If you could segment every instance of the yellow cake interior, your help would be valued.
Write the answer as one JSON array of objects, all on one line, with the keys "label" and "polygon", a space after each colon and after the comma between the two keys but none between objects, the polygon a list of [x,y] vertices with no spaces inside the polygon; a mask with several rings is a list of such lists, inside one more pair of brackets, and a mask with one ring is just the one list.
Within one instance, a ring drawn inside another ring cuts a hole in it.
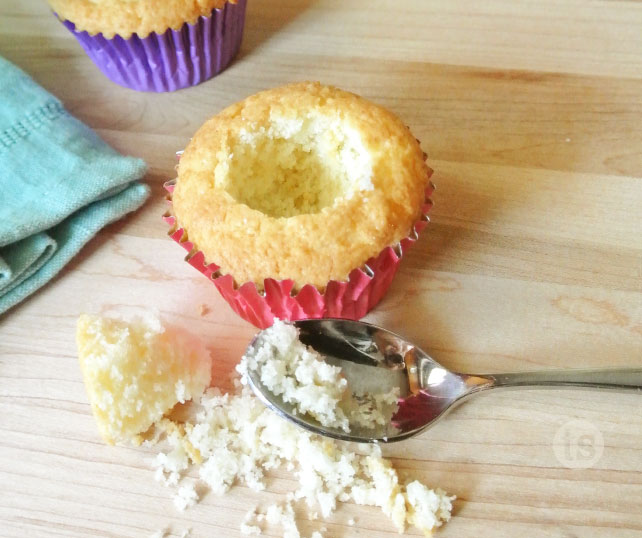
[{"label": "yellow cake interior", "polygon": [[217,187],[225,189],[235,200],[272,217],[288,217],[304,214],[317,213],[326,207],[333,206],[337,200],[351,197],[356,191],[373,189],[371,156],[364,146],[359,133],[340,119],[316,114],[309,114],[302,118],[273,118],[268,129],[262,128],[253,132],[243,129],[230,140],[230,153],[219,162],[215,170],[215,182]]}]

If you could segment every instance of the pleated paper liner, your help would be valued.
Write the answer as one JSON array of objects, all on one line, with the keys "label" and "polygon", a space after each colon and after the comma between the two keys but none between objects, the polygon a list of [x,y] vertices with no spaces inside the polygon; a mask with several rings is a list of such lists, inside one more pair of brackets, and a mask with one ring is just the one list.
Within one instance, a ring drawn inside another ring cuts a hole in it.
[{"label": "pleated paper liner", "polygon": [[209,17],[200,17],[195,24],[184,24],[179,30],[169,29],[161,35],[153,32],[142,39],[135,34],[127,39],[117,36],[109,39],[100,34],[91,35],[87,32],[78,32],[71,21],[63,21],[64,25],[72,32],[90,58],[109,79],[118,84],[138,91],[168,92],[195,85],[211,78],[225,69],[239,50],[243,33],[246,5],[246,0],[238,0],[237,4],[226,3],[223,8],[213,10]]},{"label": "pleated paper liner", "polygon": [[[412,246],[429,221],[427,214],[432,206],[431,196],[435,186],[430,182],[426,190],[426,198],[422,208],[422,217],[414,224],[411,234],[394,246],[385,248],[376,256],[370,259],[361,267],[351,271],[346,281],[329,281],[323,293],[311,284],[305,285],[296,293],[293,280],[264,279],[264,291],[259,291],[253,282],[237,284],[231,275],[222,275],[217,265],[206,261],[203,252],[195,248],[192,242],[186,240],[184,230],[178,226],[175,216],[169,211],[162,217],[170,227],[168,235],[188,252],[185,260],[212,281],[225,300],[240,317],[261,329],[271,326],[275,317],[284,320],[295,320],[327,317],[344,318],[357,320],[365,316],[382,298],[392,282],[406,250]],[[169,193],[167,198],[170,205],[175,179],[163,185]]]}]

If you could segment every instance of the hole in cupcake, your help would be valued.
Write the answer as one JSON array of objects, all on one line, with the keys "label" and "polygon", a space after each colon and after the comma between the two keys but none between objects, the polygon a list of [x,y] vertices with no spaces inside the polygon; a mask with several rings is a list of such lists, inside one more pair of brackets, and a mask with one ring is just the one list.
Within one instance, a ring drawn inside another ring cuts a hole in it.
[{"label": "hole in cupcake", "polygon": [[262,127],[252,131],[241,130],[235,139],[230,142],[230,155],[219,163],[215,171],[215,179],[217,186],[224,188],[235,200],[272,217],[289,217],[302,214],[318,213],[324,208],[334,205],[338,200],[351,197],[357,191],[372,189],[372,167],[371,158],[356,130],[337,119],[320,116],[298,119],[273,118],[268,128]]}]

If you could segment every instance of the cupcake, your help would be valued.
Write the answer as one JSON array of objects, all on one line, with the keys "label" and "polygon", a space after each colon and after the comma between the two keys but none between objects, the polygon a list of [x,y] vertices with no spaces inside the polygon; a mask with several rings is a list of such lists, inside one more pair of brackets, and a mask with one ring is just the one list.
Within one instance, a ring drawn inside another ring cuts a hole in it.
[{"label": "cupcake", "polygon": [[274,317],[288,320],[324,317],[341,317],[359,319],[382,298],[397,269],[403,253],[427,222],[431,173],[420,145],[401,120],[385,109],[358,96],[333,87],[304,82],[261,92],[223,110],[204,124],[194,136],[181,157],[175,182],[170,185],[172,209],[165,218],[173,226],[169,234],[189,251],[188,261],[211,278],[237,313],[260,328],[270,326]]},{"label": "cupcake", "polygon": [[56,15],[74,35],[89,56],[105,75],[116,83],[136,90],[161,92],[170,91],[198,84],[214,76],[225,69],[239,49],[242,37],[245,13],[246,0],[48,0]]}]

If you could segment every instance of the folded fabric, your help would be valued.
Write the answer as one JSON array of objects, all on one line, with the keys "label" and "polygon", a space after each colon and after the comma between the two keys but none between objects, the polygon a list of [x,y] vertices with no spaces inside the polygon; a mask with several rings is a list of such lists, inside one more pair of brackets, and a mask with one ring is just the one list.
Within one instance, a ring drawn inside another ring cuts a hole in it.
[{"label": "folded fabric", "polygon": [[46,283],[104,226],[141,206],[149,194],[149,187],[136,181],[145,174],[146,166],[142,160],[123,156],[112,149],[90,129],[67,112],[60,101],[47,92],[17,67],[0,57],[0,315]]}]

